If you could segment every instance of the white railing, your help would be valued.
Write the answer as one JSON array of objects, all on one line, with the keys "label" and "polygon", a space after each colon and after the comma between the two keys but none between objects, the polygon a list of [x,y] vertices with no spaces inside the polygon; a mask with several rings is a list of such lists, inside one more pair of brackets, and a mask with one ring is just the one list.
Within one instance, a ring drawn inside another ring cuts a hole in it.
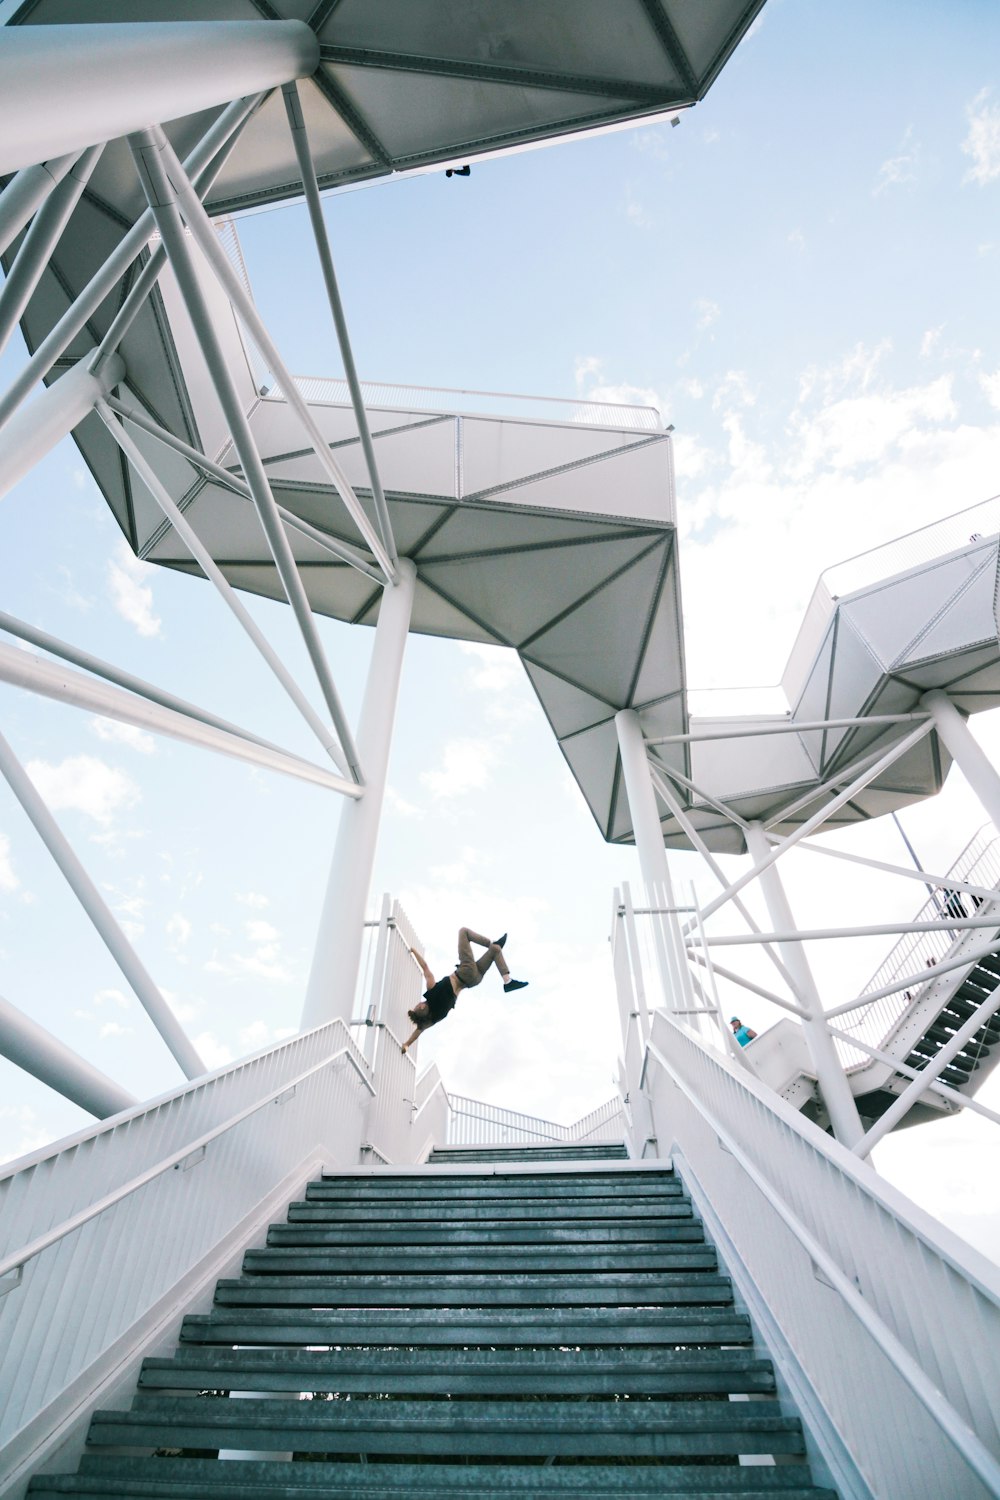
[{"label": "white railing", "polygon": [[672,1017],[657,1014],[644,1078],[661,1155],[672,1156],[811,1430],[842,1496],[945,1496],[971,1500],[1000,1495],[1000,1272],[728,1059],[713,1054]]},{"label": "white railing", "polygon": [[565,1144],[604,1141],[620,1141],[624,1139],[624,1123],[620,1098],[614,1098],[583,1117],[573,1125],[568,1126],[452,1093],[449,1097],[450,1103],[447,1144],[451,1146],[498,1144],[522,1145]]},{"label": "white railing", "polygon": [[[934,981],[934,967],[953,949],[957,934],[946,931],[904,934],[892,948],[886,958],[861,991],[861,995],[884,988],[902,975],[927,972],[927,983]],[[841,1029],[871,1047],[883,1047],[923,986],[874,999],[870,1005],[849,1013],[839,1023]],[[981,829],[947,872],[952,879],[1000,891],[1000,838]],[[916,914],[914,921],[940,921],[957,912],[948,908],[949,899],[963,904],[968,915],[973,915],[975,904],[970,896],[942,889],[929,897]],[[851,1068],[869,1063],[867,1054],[838,1040],[835,1044],[843,1066]],[[960,937],[969,945],[979,944],[987,934],[981,930],[973,933],[963,932]]]},{"label": "white railing", "polygon": [[[456,414],[590,425],[637,432],[663,432],[662,423],[657,409],[644,406],[498,392],[484,392],[453,388],[430,388],[387,382],[361,381],[361,392],[366,407],[411,411],[417,410],[446,415]],[[295,385],[308,402],[350,406],[350,394],[345,380],[320,377],[295,377]],[[276,386],[267,393],[269,399],[281,400],[280,387]]]},{"label": "white railing", "polygon": [[236,1252],[255,1230],[275,1195],[283,1202],[324,1162],[357,1163],[373,1083],[370,1070],[342,1021],[335,1021],[23,1158],[0,1176],[0,1260],[9,1270],[0,1299],[0,1388],[7,1396],[0,1422],[0,1490],[23,1469],[43,1441],[51,1441],[87,1392],[93,1393],[172,1310],[180,1287],[190,1300],[205,1277],[219,1275],[218,1257]]}]

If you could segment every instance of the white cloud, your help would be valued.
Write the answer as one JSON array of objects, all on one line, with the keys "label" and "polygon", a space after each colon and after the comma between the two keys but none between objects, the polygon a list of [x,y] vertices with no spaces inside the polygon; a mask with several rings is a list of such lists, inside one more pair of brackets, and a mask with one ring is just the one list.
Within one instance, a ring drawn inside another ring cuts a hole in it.
[{"label": "white cloud", "polygon": [[103,741],[123,744],[146,756],[155,753],[156,745],[154,737],[138,727],[105,718],[96,717],[90,721],[90,727],[97,737]]},{"label": "white cloud", "polygon": [[474,671],[468,675],[466,680],[470,688],[489,693],[503,693],[520,686],[524,680],[524,674],[517,653],[509,648],[479,643],[459,642],[459,649],[462,654],[473,659],[476,664]]},{"label": "white cloud", "polygon": [[971,158],[972,164],[962,180],[984,186],[1000,177],[1000,105],[990,102],[990,90],[984,89],[968,104],[966,112],[969,127],[967,135],[961,146],[962,152]]},{"label": "white cloud", "polygon": [[273,943],[279,936],[278,930],[271,924],[262,920],[252,920],[244,922],[244,929],[250,941],[257,944]]},{"label": "white cloud", "polygon": [[898,445],[923,427],[933,427],[954,419],[957,411],[952,392],[952,376],[944,375],[927,385],[898,390],[871,391],[826,405],[816,413],[799,412],[793,416],[791,426],[798,448],[798,455],[791,465],[791,472],[798,477],[806,477],[825,465],[839,471],[882,460]]},{"label": "white cloud", "polygon": [[409,801],[405,798],[392,786],[388,784],[385,795],[385,808],[387,813],[406,819],[420,819],[424,817],[424,809],[416,804]]},{"label": "white cloud", "polygon": [[12,864],[10,856],[10,841],[6,835],[0,834],[0,892],[12,892],[17,889],[20,883]]},{"label": "white cloud", "polygon": [[133,1034],[133,1028],[123,1025],[116,1021],[110,1021],[102,1024],[99,1030],[99,1037],[103,1039],[107,1038],[128,1036]]},{"label": "white cloud", "polygon": [[747,407],[753,406],[756,402],[756,393],[752,390],[746,373],[738,370],[728,370],[717,386],[712,401],[713,410],[719,410],[736,405]]},{"label": "white cloud", "polygon": [[981,374],[979,378],[981,387],[991,405],[1000,410],[1000,370],[990,375]]},{"label": "white cloud", "polygon": [[471,791],[481,789],[489,784],[497,757],[497,749],[491,740],[463,738],[447,742],[443,752],[441,769],[422,773],[420,780],[437,801],[460,797]]},{"label": "white cloud", "polygon": [[211,1032],[204,1032],[193,1038],[193,1045],[204,1063],[207,1069],[212,1070],[222,1067],[233,1060],[232,1050],[225,1044],[221,1042]]},{"label": "white cloud", "polygon": [[601,372],[602,362],[597,356],[579,356],[576,360],[574,368],[574,377],[577,390],[582,389],[583,385],[589,378],[598,376]]},{"label": "white cloud", "polygon": [[104,825],[110,824],[117,814],[139,802],[140,794],[138,787],[124,772],[95,757],[81,755],[71,757],[56,765],[41,761],[30,761],[26,768],[29,776],[52,811],[67,810],[79,811]]},{"label": "white cloud", "polygon": [[121,541],[116,549],[116,555],[108,562],[108,581],[112,605],[118,614],[136,629],[141,636],[151,637],[161,634],[161,621],[154,611],[152,589],[146,579],[153,571],[151,566],[135,558],[125,541]]},{"label": "white cloud", "polygon": [[174,913],[168,920],[166,926],[166,932],[169,938],[181,945],[187,944],[192,932],[192,924],[182,913]]},{"label": "white cloud", "polygon": [[705,330],[718,321],[721,315],[721,310],[718,304],[708,299],[699,299],[693,304],[696,315],[696,329]]},{"label": "white cloud", "polygon": [[131,997],[127,995],[121,990],[114,988],[105,988],[94,993],[93,1003],[99,1007],[108,1004],[116,1005],[120,1009],[130,1009],[132,1002]]},{"label": "white cloud", "polygon": [[928,358],[938,346],[945,326],[940,324],[938,327],[926,330],[922,338],[919,352],[922,358]]},{"label": "white cloud", "polygon": [[235,899],[239,903],[255,909],[263,909],[269,905],[269,898],[262,893],[250,891],[242,893],[236,893]]},{"label": "white cloud", "polygon": [[920,158],[920,146],[914,139],[912,126],[905,131],[897,154],[884,161],[879,168],[872,196],[877,196],[891,187],[912,185],[918,181]]},{"label": "white cloud", "polygon": [[637,227],[647,227],[650,221],[643,206],[634,195],[631,187],[626,187],[625,215],[629,222]]}]

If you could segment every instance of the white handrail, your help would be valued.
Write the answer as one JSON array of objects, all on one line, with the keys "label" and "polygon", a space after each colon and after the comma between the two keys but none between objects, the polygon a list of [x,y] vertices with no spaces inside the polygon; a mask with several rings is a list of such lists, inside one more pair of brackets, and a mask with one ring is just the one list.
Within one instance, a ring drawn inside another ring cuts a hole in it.
[{"label": "white handrail", "polygon": [[[352,1044],[347,1044],[331,1055],[281,1085],[266,1096],[184,1146],[145,1171],[40,1236],[26,1246],[0,1260],[0,1281],[14,1271],[20,1272],[26,1263],[51,1246],[167,1171],[176,1166],[258,1111],[295,1088],[306,1079],[344,1057],[374,1097],[376,1089],[352,1052]],[[21,1283],[20,1275],[8,1287],[0,1289],[0,1296]]]},{"label": "white handrail", "polygon": [[744,1153],[736,1140],[701,1102],[652,1041],[647,1045],[646,1062],[652,1057],[712,1129],[724,1150],[729,1153],[810,1257],[814,1265],[876,1343],[945,1436],[993,1494],[1000,1495],[1000,1464],[950,1403],[925,1374],[911,1354],[873,1310],[830,1255],[813,1236],[776,1190]]}]

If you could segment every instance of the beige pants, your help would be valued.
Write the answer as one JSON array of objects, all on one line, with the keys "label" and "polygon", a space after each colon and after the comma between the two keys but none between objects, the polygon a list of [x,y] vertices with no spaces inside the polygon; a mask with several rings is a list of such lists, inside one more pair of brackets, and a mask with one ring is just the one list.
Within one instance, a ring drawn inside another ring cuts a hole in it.
[{"label": "beige pants", "polygon": [[[459,929],[458,940],[458,952],[459,962],[455,969],[455,973],[463,987],[474,987],[481,982],[485,973],[493,963],[497,964],[502,977],[506,980],[508,972],[502,958],[502,951],[497,944],[465,927]],[[485,952],[477,959],[473,956],[472,946],[473,942],[485,948]]]}]

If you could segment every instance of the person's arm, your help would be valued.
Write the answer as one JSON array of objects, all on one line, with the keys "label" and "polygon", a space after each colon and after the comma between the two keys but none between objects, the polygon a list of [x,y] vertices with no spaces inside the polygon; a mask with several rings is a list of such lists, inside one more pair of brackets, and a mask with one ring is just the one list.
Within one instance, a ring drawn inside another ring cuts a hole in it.
[{"label": "person's arm", "polygon": [[410,954],[414,957],[422,972],[428,989],[432,988],[435,982],[435,976],[430,970],[421,954],[415,949],[411,947],[409,950]]}]

